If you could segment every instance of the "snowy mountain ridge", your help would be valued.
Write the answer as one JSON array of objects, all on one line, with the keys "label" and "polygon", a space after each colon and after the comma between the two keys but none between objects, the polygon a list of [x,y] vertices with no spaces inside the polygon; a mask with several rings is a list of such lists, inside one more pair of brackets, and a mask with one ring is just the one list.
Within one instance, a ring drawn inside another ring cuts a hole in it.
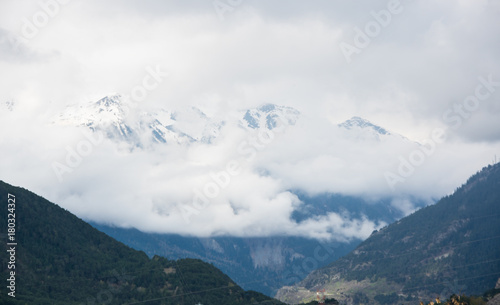
[{"label": "snowy mountain ridge", "polygon": [[266,129],[271,130],[283,123],[294,125],[299,118],[300,112],[290,107],[267,104],[260,107],[246,110],[238,114],[239,119],[235,122],[210,117],[197,107],[188,107],[184,109],[172,111],[160,108],[150,112],[138,110],[132,114],[126,102],[120,95],[111,95],[83,106],[69,106],[54,120],[56,124],[79,126],[85,126],[95,132],[99,131],[104,133],[110,139],[126,142],[138,147],[144,147],[155,143],[174,144],[187,144],[197,142],[209,144],[219,136],[223,126],[230,124],[252,130]]},{"label": "snowy mountain ridge", "polygon": [[[258,107],[239,111],[236,115],[235,120],[210,117],[200,109],[193,106],[178,110],[170,110],[159,108],[148,112],[138,109],[131,111],[127,102],[123,97],[117,94],[107,96],[95,102],[79,106],[69,106],[54,120],[56,124],[78,126],[84,126],[95,132],[102,132],[110,139],[130,144],[136,147],[146,147],[157,144],[187,145],[191,143],[204,143],[209,144],[220,136],[222,128],[227,125],[242,128],[248,131],[269,131],[282,125],[295,125],[301,117],[301,112],[291,107],[272,104],[268,103]],[[346,130],[351,138],[356,139],[380,141],[386,139],[407,139],[399,134],[395,134],[360,117],[356,116],[337,125],[338,128]]]},{"label": "snowy mountain ridge", "polygon": [[390,132],[386,129],[380,126],[376,125],[365,119],[357,116],[353,116],[352,118],[345,121],[337,125],[340,128],[347,131],[352,137],[363,140],[370,140],[381,141],[394,140],[408,142],[413,142],[404,136],[397,133]]},{"label": "snowy mountain ridge", "polygon": [[243,126],[254,129],[265,128],[271,130],[277,127],[281,124],[284,123],[288,125],[295,125],[300,116],[300,112],[292,107],[282,106],[271,104],[266,104],[256,108],[247,110],[240,121]]},{"label": "snowy mountain ridge", "polygon": [[379,126],[373,124],[367,120],[357,116],[355,116],[350,119],[340,124],[338,124],[339,127],[344,128],[349,130],[360,129],[370,129],[376,132],[381,135],[390,135],[392,134],[385,129]]}]

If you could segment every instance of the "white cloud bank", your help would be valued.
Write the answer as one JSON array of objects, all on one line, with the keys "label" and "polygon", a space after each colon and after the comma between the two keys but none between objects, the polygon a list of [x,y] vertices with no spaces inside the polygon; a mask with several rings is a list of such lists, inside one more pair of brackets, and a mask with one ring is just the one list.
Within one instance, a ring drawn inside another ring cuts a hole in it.
[{"label": "white cloud bank", "polygon": [[[301,118],[295,126],[289,126],[255,149],[248,144],[257,134],[247,134],[241,129],[227,124],[218,138],[212,144],[196,143],[189,145],[156,145],[151,148],[130,150],[130,146],[121,146],[108,139],[99,141],[97,133],[87,137],[80,128],[54,125],[45,123],[50,116],[24,117],[15,111],[2,116],[1,129],[14,131],[5,135],[0,143],[5,156],[0,164],[3,178],[7,182],[21,185],[43,195],[79,216],[86,219],[149,231],[201,236],[225,235],[248,236],[290,235],[344,241],[354,238],[366,238],[374,230],[386,224],[365,218],[355,218],[348,214],[328,213],[299,222],[292,219],[292,213],[304,204],[289,190],[298,190],[309,194],[336,193],[363,197],[369,200],[391,197],[393,207],[409,214],[414,208],[409,197],[424,199],[435,198],[451,191],[482,165],[490,150],[494,148],[491,144],[475,145],[460,143],[444,143],[420,166],[407,178],[392,190],[383,176],[388,171],[397,172],[401,156],[405,157],[420,147],[408,141],[390,138],[382,141],[360,137],[359,133],[340,129],[326,120]],[[53,167],[55,162],[67,166],[68,171],[59,170],[60,182]],[[88,149],[82,143],[92,143],[91,139],[97,143]]]}]

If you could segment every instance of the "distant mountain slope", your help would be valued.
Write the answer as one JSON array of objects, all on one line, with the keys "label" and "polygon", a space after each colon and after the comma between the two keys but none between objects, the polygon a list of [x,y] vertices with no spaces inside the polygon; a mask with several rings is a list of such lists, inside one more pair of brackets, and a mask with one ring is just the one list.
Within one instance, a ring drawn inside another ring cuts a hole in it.
[{"label": "distant mountain slope", "polygon": [[471,178],[451,196],[444,197],[437,203],[422,209],[379,231],[375,232],[352,252],[328,266],[313,272],[297,285],[283,288],[278,292],[277,297],[286,302],[297,302],[311,299],[318,289],[326,289],[327,293],[340,301],[350,304],[394,304],[435,295],[445,298],[454,293],[479,294],[494,287],[500,274],[500,163],[485,168]]},{"label": "distant mountain slope", "polygon": [[[124,229],[91,222],[93,226],[114,238],[138,250],[144,251],[149,256],[160,255],[171,259],[184,258],[197,258],[213,264],[229,276],[245,289],[255,290],[268,295],[274,295],[278,289],[285,285],[291,285],[303,279],[312,269],[322,267],[348,253],[361,243],[362,239],[354,239],[347,241],[333,241],[321,243],[317,240],[300,237],[274,236],[254,238],[248,238],[229,236],[206,238],[188,237],[172,234],[159,234],[145,233],[135,229]],[[375,203],[369,203],[359,197],[325,194],[311,197],[304,194],[296,193],[305,204],[292,214],[293,219],[299,222],[332,212],[343,214],[349,213],[351,218],[360,219],[366,217],[381,223],[392,223],[402,217],[401,211],[391,208],[390,199],[385,199]],[[309,259],[315,257],[315,253],[328,254],[325,258],[315,260],[313,265]],[[426,204],[415,199],[413,203],[419,208]]]},{"label": "distant mountain slope", "polygon": [[126,229],[113,227],[92,223],[96,228],[118,240],[136,249],[146,252],[149,256],[160,255],[170,259],[187,258],[196,258],[212,264],[227,274],[239,285],[244,288],[261,292],[267,295],[274,295],[281,286],[295,283],[302,279],[312,270],[310,262],[306,259],[314,256],[315,251],[321,254],[321,259],[315,260],[313,267],[322,267],[352,250],[361,240],[354,240],[348,243],[334,242],[323,244],[316,240],[299,237],[284,237],[278,236],[247,238],[227,236],[207,238],[188,237],[172,234],[158,234],[146,233],[133,229]]},{"label": "distant mountain slope", "polygon": [[[0,257],[2,265],[1,276],[4,282],[0,291],[0,304],[45,304],[49,305],[88,304],[193,304],[199,303],[206,304],[282,304],[277,301],[255,292],[246,292],[238,286],[227,276],[211,265],[198,260],[187,259],[176,261],[171,261],[157,256],[150,260],[144,252],[136,251],[100,232],[67,211],[24,189],[12,186],[0,181],[0,224],[1,232],[6,232],[8,227],[7,223],[15,223],[15,235],[2,234]],[[15,298],[8,296],[9,289],[5,287],[11,282],[5,280],[11,277],[10,271],[15,271]],[[16,242],[16,245],[6,245],[10,242]],[[15,218],[7,215],[15,213]],[[6,251],[12,249],[15,253]]]}]

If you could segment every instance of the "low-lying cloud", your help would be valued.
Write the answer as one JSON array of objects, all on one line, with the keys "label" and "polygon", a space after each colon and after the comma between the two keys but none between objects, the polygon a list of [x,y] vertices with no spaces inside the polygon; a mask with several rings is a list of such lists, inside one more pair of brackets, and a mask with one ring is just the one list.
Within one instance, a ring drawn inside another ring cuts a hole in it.
[{"label": "low-lying cloud", "polygon": [[[1,163],[3,179],[10,183],[21,185],[41,194],[84,219],[125,227],[133,227],[146,231],[198,236],[230,235],[237,236],[303,236],[313,238],[346,241],[356,238],[365,238],[386,223],[374,219],[330,212],[301,221],[294,220],[291,214],[306,203],[299,200],[294,191],[304,192],[312,196],[325,193],[336,193],[366,198],[369,202],[378,198],[394,198],[391,205],[406,215],[415,209],[409,197],[427,200],[449,193],[470,174],[484,164],[485,149],[492,150],[492,145],[478,147],[460,143],[444,143],[405,181],[391,189],[384,178],[384,173],[391,170],[397,173],[399,162],[398,156],[406,156],[420,145],[397,135],[380,139],[362,130],[346,130],[324,119],[300,118],[295,125],[289,125],[253,150],[241,150],[242,144],[259,135],[257,131],[248,131],[231,122],[223,127],[219,136],[211,144],[196,142],[188,145],[170,144],[157,144],[143,148],[103,137],[98,133],[89,134],[87,128],[58,125],[50,122],[54,115],[28,116],[14,110],[2,113],[2,130],[16,130],[3,136],[0,143],[4,156]],[[67,159],[71,151],[77,152],[82,142],[96,143],[76,164],[67,164],[77,160]],[[71,169],[59,177],[53,167],[55,161]]]}]

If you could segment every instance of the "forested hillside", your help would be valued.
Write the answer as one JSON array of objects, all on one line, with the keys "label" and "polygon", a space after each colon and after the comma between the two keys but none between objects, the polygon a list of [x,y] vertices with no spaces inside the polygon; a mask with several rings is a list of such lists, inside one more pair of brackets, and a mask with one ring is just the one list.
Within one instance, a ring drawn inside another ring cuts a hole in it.
[{"label": "forested hillside", "polygon": [[[203,304],[282,304],[257,292],[246,292],[237,285],[227,276],[211,265],[198,260],[188,259],[173,261],[157,256],[151,259],[144,253],[132,249],[102,233],[62,208],[24,189],[12,186],[0,181],[0,232],[7,232],[2,234],[1,246],[2,278],[5,283],[13,282],[16,288],[10,289],[3,285],[0,289],[0,304],[45,304],[49,305],[88,304],[195,304],[199,302]],[[15,298],[7,294],[14,291]],[[14,272],[13,279],[10,272]]]},{"label": "forested hillside", "polygon": [[333,297],[351,304],[367,303],[380,304],[395,304],[402,301],[414,301],[421,298],[426,300],[431,296],[440,296],[444,299],[455,293],[464,293],[469,295],[480,294],[489,289],[494,288],[500,272],[500,163],[485,168],[473,176],[452,195],[444,197],[437,203],[422,209],[409,216],[374,233],[351,253],[327,266],[311,273],[306,279],[296,286],[283,288],[278,294],[280,299],[295,302],[310,298],[318,289],[323,288]]}]

